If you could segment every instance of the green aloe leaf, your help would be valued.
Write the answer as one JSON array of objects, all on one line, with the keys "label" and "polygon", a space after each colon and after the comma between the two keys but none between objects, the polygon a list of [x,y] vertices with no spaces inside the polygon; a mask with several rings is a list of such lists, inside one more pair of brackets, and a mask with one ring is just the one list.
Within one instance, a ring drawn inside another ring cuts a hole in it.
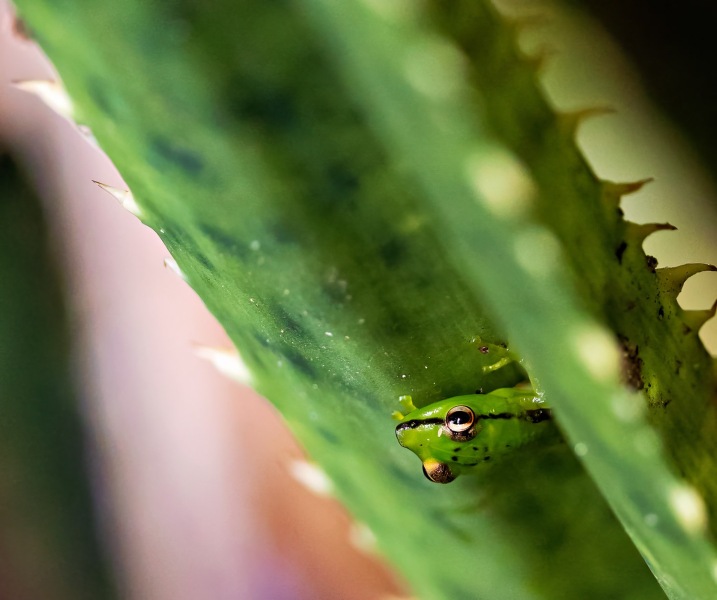
[{"label": "green aloe leaf", "polygon": [[[59,70],[75,104],[74,119],[90,127],[131,188],[140,218],[159,233],[187,278],[229,333],[246,363],[251,384],[276,405],[313,458],[325,469],[338,495],[375,534],[379,546],[423,598],[657,598],[663,594],[601,496],[602,492],[667,592],[673,598],[711,597],[717,591],[704,502],[713,507],[711,433],[713,410],[709,407],[710,362],[695,333],[682,335],[686,317],[678,308],[669,272],[659,278],[641,250],[641,233],[619,218],[619,196],[635,187],[611,185],[594,178],[572,141],[577,117],[555,114],[541,97],[533,67],[515,51],[514,32],[483,2],[314,1],[288,2],[108,2],[21,0],[22,13]],[[396,444],[389,416],[406,393],[420,406],[447,397],[518,384],[526,373],[515,365],[486,374],[482,370],[494,360],[480,348],[507,341],[524,356],[528,374],[555,410],[568,442],[510,456],[482,475],[439,487],[423,479],[416,459]],[[648,389],[647,402],[619,384],[619,347],[611,329],[623,342],[633,386]],[[692,365],[678,377],[660,364],[659,351]],[[660,440],[679,430],[664,453]],[[650,427],[642,407],[648,404],[656,430]],[[578,453],[600,492],[572,453]],[[681,468],[689,484],[675,478]]]}]

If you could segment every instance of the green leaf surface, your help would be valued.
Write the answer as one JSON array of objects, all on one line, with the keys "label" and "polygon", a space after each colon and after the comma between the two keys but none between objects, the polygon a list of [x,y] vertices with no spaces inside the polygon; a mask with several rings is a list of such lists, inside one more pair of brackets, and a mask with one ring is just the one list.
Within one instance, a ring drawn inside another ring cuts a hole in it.
[{"label": "green leaf surface", "polygon": [[[471,13],[466,3],[451,5],[377,1],[231,2],[108,2],[21,0],[22,13],[59,70],[75,104],[77,122],[89,125],[130,186],[145,222],[159,233],[191,284],[230,334],[248,367],[252,385],[276,405],[313,458],[328,472],[338,495],[376,535],[379,549],[394,562],[422,598],[657,598],[663,595],[572,451],[573,446],[669,594],[675,598],[708,598],[716,592],[714,552],[706,540],[699,496],[675,478],[641,409],[643,402],[618,384],[618,351],[599,321],[613,325],[612,298],[592,293],[614,275],[621,223],[601,216],[617,209],[589,203],[610,194],[589,172],[572,144],[572,131],[547,108],[530,73],[513,48],[512,31],[479,1]],[[481,475],[441,487],[422,479],[419,462],[396,443],[390,416],[400,395],[410,394],[419,406],[450,396],[514,385],[526,377],[516,365],[485,375],[481,368],[493,362],[480,346],[508,341],[525,356],[530,376],[554,408],[570,442],[515,454]],[[481,85],[480,59],[491,72],[520,86]],[[487,53],[472,57],[461,36],[487,42]],[[591,278],[577,276],[581,260],[591,265]],[[595,215],[601,228],[590,234]]]}]

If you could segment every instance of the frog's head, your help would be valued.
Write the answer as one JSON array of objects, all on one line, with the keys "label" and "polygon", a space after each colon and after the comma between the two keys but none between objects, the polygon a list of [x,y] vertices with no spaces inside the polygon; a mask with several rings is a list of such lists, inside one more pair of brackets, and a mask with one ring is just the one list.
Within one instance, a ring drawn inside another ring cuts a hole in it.
[{"label": "frog's head", "polygon": [[396,435],[399,443],[413,452],[421,459],[425,476],[430,480],[437,483],[449,483],[459,475],[483,461],[485,452],[474,440],[481,430],[480,419],[476,418],[476,411],[466,403],[466,396],[440,401],[423,408],[414,410],[401,419],[396,428]]}]

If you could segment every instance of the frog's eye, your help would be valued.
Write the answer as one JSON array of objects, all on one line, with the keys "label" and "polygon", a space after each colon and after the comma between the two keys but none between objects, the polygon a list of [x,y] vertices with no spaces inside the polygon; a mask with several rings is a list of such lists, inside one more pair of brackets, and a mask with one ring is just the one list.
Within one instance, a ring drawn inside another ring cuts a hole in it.
[{"label": "frog's eye", "polygon": [[475,422],[475,413],[468,406],[459,405],[450,409],[447,414],[445,420],[446,427],[453,433],[462,434],[466,432],[472,428]]}]

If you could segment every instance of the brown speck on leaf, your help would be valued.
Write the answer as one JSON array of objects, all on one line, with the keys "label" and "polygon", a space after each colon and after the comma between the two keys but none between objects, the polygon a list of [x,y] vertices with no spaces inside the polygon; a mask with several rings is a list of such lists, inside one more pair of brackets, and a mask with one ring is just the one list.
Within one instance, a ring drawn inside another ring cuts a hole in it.
[{"label": "brown speck on leaf", "polygon": [[626,241],[622,241],[615,251],[615,255],[618,260],[618,261],[621,265],[624,253],[628,246],[627,242]]},{"label": "brown speck on leaf", "polygon": [[622,355],[622,377],[625,383],[635,390],[639,390],[643,389],[645,385],[642,376],[642,372],[643,361],[639,355],[639,347],[635,344],[629,341],[627,337],[620,335],[618,337],[623,350]]},{"label": "brown speck on leaf", "polygon": [[12,23],[12,32],[14,36],[20,39],[28,41],[31,40],[31,33],[25,22],[18,16],[14,16]]}]

